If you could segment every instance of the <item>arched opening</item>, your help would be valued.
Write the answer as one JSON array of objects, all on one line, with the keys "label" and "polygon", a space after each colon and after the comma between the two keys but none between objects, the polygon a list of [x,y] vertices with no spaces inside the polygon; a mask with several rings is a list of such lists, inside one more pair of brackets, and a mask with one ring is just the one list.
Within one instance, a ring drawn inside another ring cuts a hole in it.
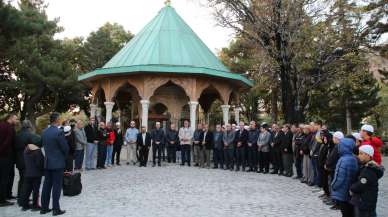
[{"label": "arched opening", "polygon": [[105,112],[105,104],[104,106],[105,98],[105,93],[103,89],[101,88],[99,88],[96,92],[94,97],[93,98],[93,104],[97,105],[96,117],[95,118],[99,121],[104,121],[105,119],[103,115]]},{"label": "arched opening", "polygon": [[[179,124],[180,117],[183,106],[188,104],[190,98],[186,94],[185,90],[180,86],[176,84],[171,81],[169,81],[155,90],[153,96],[150,97],[150,105],[149,124],[157,121],[161,121],[163,126],[167,126],[171,123]],[[152,128],[154,125],[148,125]]]},{"label": "arched opening", "polygon": [[210,124],[212,127],[216,123],[221,123],[222,121],[222,111],[220,106],[223,104],[222,101],[221,96],[217,89],[210,85],[210,86],[204,89],[201,94],[199,100],[200,109],[201,108],[203,112],[204,113],[199,115],[199,121],[202,122]]},{"label": "arched opening", "polygon": [[137,124],[138,127],[140,122],[139,117],[139,111],[138,107],[140,99],[137,89],[133,86],[128,83],[124,83],[121,87],[117,89],[113,98],[113,102],[115,103],[113,110],[113,114],[112,121],[116,122],[116,121],[120,122],[122,126],[126,129],[129,125],[131,120],[134,120]]}]

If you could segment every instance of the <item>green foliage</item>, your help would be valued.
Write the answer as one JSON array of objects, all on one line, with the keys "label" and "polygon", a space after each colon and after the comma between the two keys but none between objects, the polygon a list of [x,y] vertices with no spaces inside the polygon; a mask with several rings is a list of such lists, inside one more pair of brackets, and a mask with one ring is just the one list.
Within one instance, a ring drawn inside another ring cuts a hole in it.
[{"label": "green foliage", "polygon": [[106,23],[95,32],[90,33],[85,42],[82,49],[82,52],[84,56],[82,60],[82,71],[87,72],[101,67],[113,57],[129,40],[133,38],[133,34],[127,31],[120,25],[116,23],[112,24]]},{"label": "green foliage", "polygon": [[54,39],[54,35],[62,30],[57,24],[57,20],[48,20],[43,2],[39,1],[26,1],[19,2],[19,11],[11,6],[1,3],[2,16],[9,17],[2,24],[2,30],[6,29],[11,32],[10,35],[2,38],[0,46],[4,50],[4,54],[1,58],[2,67],[0,85],[1,92],[0,99],[0,103],[5,106],[0,109],[2,113],[13,111],[19,112],[22,119],[29,119],[34,122],[37,117],[54,110],[62,112],[69,109],[70,105],[81,104],[85,101],[84,95],[85,87],[77,81],[78,72],[74,68],[72,63],[73,49],[66,49],[62,41]]},{"label": "green foliage", "polygon": [[121,25],[107,23],[89,36],[85,41],[82,37],[60,40],[54,38],[55,34],[61,32],[62,28],[57,25],[58,19],[49,20],[45,12],[46,7],[42,0],[20,0],[18,9],[0,0],[0,42],[0,114],[11,112],[19,112],[22,119],[29,119],[34,122],[38,117],[52,111],[65,112],[78,106],[86,110],[89,105],[87,96],[89,95],[87,88],[77,80],[79,74],[89,71],[102,66],[106,62],[134,36],[130,32],[126,32]]}]

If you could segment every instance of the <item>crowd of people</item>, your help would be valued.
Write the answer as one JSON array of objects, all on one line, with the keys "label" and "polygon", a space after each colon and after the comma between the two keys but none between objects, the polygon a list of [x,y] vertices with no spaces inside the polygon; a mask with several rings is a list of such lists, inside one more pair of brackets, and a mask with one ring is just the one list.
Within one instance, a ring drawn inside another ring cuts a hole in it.
[{"label": "crowd of people", "polygon": [[[313,188],[313,191],[322,191],[320,197],[325,204],[330,205],[332,209],[340,209],[343,217],[376,217],[376,206],[378,195],[378,181],[383,175],[382,158],[380,152],[382,141],[373,135],[374,130],[372,125],[363,125],[360,131],[346,136],[340,131],[332,132],[320,121],[296,125],[285,124],[281,126],[274,124],[270,126],[265,123],[259,125],[254,121],[250,121],[249,126],[242,122],[235,124],[216,125],[212,132],[208,124],[199,123],[195,129],[191,129],[189,121],[185,121],[179,130],[174,123],[164,130],[157,121],[150,133],[144,125],[138,130],[134,121],[130,121],[130,127],[124,131],[119,123],[107,123],[91,118],[86,125],[80,120],[71,120],[60,123],[58,112],[50,115],[50,126],[39,136],[33,133],[31,123],[23,120],[21,130],[16,134],[14,127],[18,121],[16,115],[8,115],[5,121],[0,124],[0,206],[14,205],[8,199],[15,199],[12,194],[14,162],[18,170],[20,179],[18,183],[17,203],[25,211],[31,209],[45,214],[52,211],[55,216],[66,212],[60,209],[59,202],[64,172],[80,172],[84,170],[104,169],[121,165],[120,155],[123,148],[126,152],[126,164],[144,167],[151,161],[153,167],[162,166],[162,162],[198,167],[267,174],[274,174],[293,178]],[[40,202],[39,192],[42,176],[45,176]],[[52,210],[48,208],[51,192],[53,199]],[[28,203],[32,192],[32,204]],[[44,148],[44,156],[40,148]]]}]

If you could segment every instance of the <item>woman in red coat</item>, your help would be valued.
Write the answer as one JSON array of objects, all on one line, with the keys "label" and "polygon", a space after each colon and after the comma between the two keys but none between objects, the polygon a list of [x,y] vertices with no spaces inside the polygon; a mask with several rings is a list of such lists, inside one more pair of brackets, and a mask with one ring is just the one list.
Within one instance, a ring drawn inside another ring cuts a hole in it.
[{"label": "woman in red coat", "polygon": [[373,137],[374,130],[373,126],[367,124],[362,126],[360,133],[363,140],[362,145],[371,145],[374,149],[373,161],[374,161],[379,165],[381,165],[382,161],[382,158],[380,150],[381,150],[383,143],[378,137]]}]

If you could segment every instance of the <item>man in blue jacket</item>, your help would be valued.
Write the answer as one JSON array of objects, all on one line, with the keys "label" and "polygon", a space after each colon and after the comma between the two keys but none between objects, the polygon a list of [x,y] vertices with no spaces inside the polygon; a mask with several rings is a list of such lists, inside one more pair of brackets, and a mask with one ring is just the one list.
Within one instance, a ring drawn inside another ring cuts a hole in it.
[{"label": "man in blue jacket", "polygon": [[46,129],[44,131],[42,135],[42,144],[44,148],[45,154],[44,172],[45,178],[42,191],[42,196],[41,200],[42,208],[40,213],[45,214],[51,211],[49,207],[50,198],[51,192],[53,197],[53,208],[52,206],[54,216],[63,214],[66,212],[60,209],[59,202],[62,186],[63,178],[63,174],[65,166],[65,160],[69,150],[69,148],[63,133],[58,127],[60,124],[59,118],[60,114],[55,112],[50,115],[50,126]]},{"label": "man in blue jacket", "polygon": [[337,147],[338,149],[338,153],[340,157],[337,163],[335,172],[333,180],[331,185],[332,189],[331,198],[339,204],[341,211],[343,217],[353,217],[353,206],[349,203],[350,199],[350,195],[349,193],[351,184],[355,182],[357,177],[358,167],[358,162],[355,156],[353,156],[353,152],[355,145],[354,140],[349,138],[343,138]]}]

